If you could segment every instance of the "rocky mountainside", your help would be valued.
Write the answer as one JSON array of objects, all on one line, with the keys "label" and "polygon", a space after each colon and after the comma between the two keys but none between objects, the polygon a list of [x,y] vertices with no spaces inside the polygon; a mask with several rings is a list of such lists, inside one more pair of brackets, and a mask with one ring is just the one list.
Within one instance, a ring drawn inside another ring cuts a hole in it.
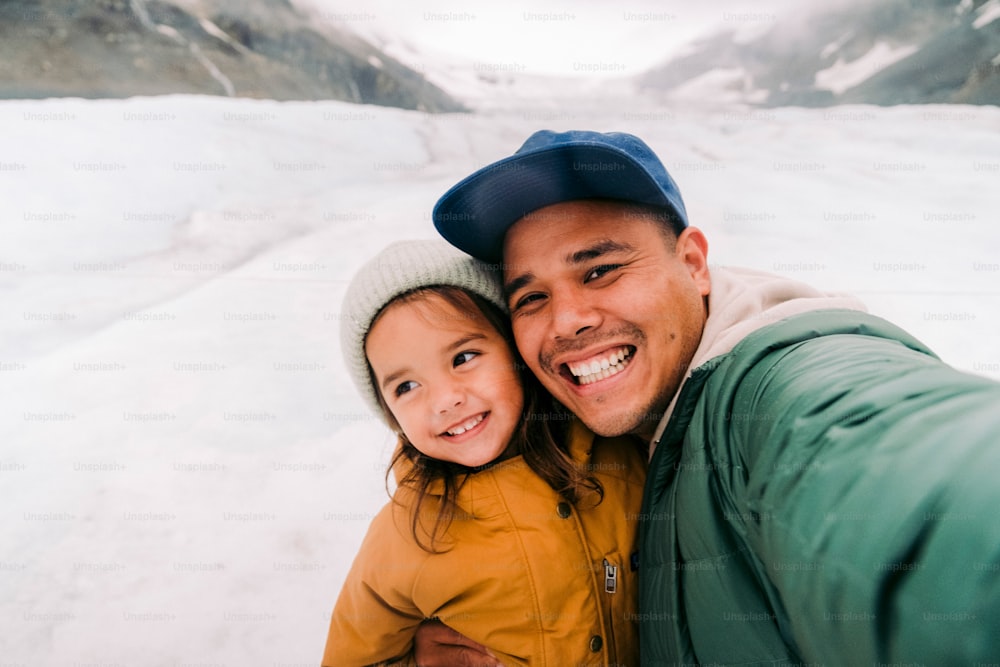
[{"label": "rocky mountainside", "polygon": [[[883,0],[874,3],[856,2],[841,3],[834,9],[815,9],[770,21],[762,14],[731,16],[734,28],[699,41],[683,54],[645,74],[639,84],[645,89],[680,97],[709,95],[764,106],[798,105],[817,106],[851,103],[868,103],[881,105],[931,103],[1000,104],[1000,0]],[[748,36],[743,28],[756,17],[766,28]]]},{"label": "rocky mountainside", "polygon": [[432,111],[461,110],[461,104],[414,72],[358,37],[306,16],[285,0],[5,0],[0,3],[0,98],[33,98],[74,96],[91,98],[188,93],[294,100],[330,99]]}]

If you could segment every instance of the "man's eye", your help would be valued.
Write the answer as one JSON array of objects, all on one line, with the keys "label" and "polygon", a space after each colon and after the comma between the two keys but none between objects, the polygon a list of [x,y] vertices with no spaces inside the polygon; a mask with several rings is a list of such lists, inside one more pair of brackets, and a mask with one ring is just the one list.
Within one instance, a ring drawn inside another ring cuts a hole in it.
[{"label": "man's eye", "polygon": [[470,351],[466,351],[458,354],[454,357],[453,361],[453,365],[457,366],[461,365],[470,361],[474,358],[480,354],[478,352]]},{"label": "man's eye", "polygon": [[512,311],[515,311],[531,304],[543,298],[543,295],[538,293],[531,293],[522,297],[515,302],[511,308]]},{"label": "man's eye", "polygon": [[593,280],[601,277],[607,273],[621,267],[619,264],[609,264],[605,265],[601,265],[593,268],[586,274],[585,281]]},{"label": "man's eye", "polygon": [[401,383],[395,388],[394,393],[396,397],[402,396],[404,394],[416,388],[417,384],[412,381],[407,381]]}]

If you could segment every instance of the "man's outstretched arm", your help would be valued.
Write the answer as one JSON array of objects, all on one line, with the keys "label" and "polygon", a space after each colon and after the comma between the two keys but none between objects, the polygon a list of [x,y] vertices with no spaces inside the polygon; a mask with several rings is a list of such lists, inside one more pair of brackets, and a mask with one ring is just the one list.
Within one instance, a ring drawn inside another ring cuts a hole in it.
[{"label": "man's outstretched arm", "polygon": [[1000,614],[1000,531],[994,515],[1000,496],[996,480],[1000,470],[1000,386],[987,380],[964,375],[928,357],[888,341],[859,336],[846,340],[828,336],[778,353],[747,376],[733,406],[745,419],[730,418],[733,449],[730,457],[746,470],[745,484],[732,500],[744,515],[760,517],[745,526],[746,538],[766,574],[765,583],[787,612],[788,631],[803,658],[822,657],[837,664],[903,663],[917,660],[926,664],[972,664],[998,655]]}]

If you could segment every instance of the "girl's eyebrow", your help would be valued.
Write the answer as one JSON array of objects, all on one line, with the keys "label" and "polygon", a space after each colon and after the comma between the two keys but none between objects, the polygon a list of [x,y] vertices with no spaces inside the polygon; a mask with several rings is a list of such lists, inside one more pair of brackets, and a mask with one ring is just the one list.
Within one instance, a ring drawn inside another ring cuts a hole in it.
[{"label": "girl's eyebrow", "polygon": [[395,371],[396,372],[391,373],[384,378],[380,385],[383,390],[387,390],[389,385],[397,379],[405,375],[411,371],[408,367],[404,367]]},{"label": "girl's eyebrow", "polygon": [[453,342],[446,347],[446,351],[452,351],[465,345],[475,340],[485,340],[488,338],[485,334],[477,332],[472,332]]},{"label": "girl's eyebrow", "polygon": [[[473,341],[480,340],[487,340],[487,336],[479,332],[471,332],[465,335],[446,346],[445,351],[449,352],[459,348]],[[399,378],[411,372],[410,367],[403,367],[387,375],[380,384],[382,389],[387,389],[389,385]]]}]

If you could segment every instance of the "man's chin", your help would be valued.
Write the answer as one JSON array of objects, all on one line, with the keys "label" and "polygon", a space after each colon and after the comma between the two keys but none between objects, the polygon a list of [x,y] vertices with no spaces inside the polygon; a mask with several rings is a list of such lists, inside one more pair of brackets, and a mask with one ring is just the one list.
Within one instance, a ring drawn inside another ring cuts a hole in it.
[{"label": "man's chin", "polygon": [[598,435],[606,437],[610,437],[639,432],[646,423],[645,415],[638,415],[636,411],[610,411],[600,408],[593,410],[582,410],[575,414],[588,428]]},{"label": "man's chin", "polygon": [[564,404],[565,408],[574,414],[592,431],[600,436],[611,437],[628,434],[649,438],[653,436],[663,415],[663,410],[658,408],[658,401],[637,402],[634,396],[619,396],[614,397],[606,396],[604,401],[580,401],[578,397],[572,397],[578,399]]},{"label": "man's chin", "polygon": [[[635,433],[648,424],[647,413],[635,404],[634,400],[620,386],[609,392],[584,396],[566,387],[562,378],[543,383],[556,400],[568,411],[572,413],[592,431],[599,436],[612,437],[629,433]],[[614,405],[619,402],[628,404],[622,405]]]}]

